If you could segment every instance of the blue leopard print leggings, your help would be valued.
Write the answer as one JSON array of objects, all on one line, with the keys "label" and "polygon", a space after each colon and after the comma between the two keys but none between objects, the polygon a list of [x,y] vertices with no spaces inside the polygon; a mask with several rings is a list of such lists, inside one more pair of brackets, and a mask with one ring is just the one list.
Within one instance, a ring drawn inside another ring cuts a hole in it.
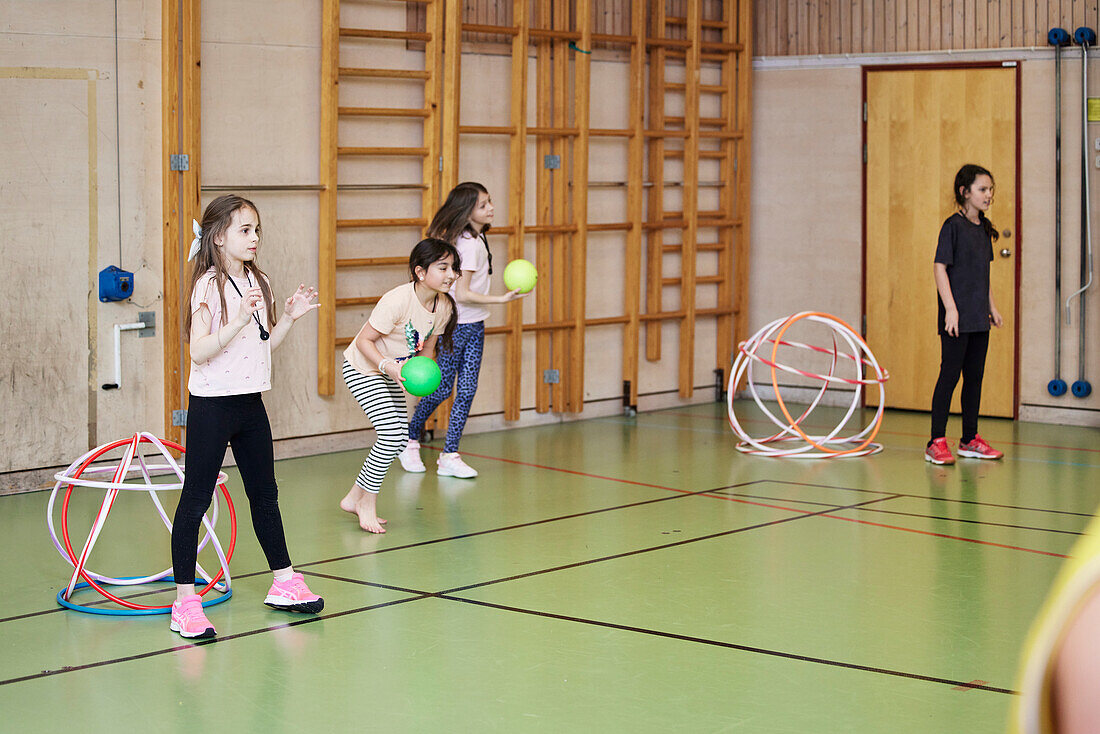
[{"label": "blue leopard print leggings", "polygon": [[450,413],[444,453],[456,453],[477,387],[484,344],[484,321],[466,324],[457,324],[453,336],[453,349],[449,352],[437,352],[437,360],[442,376],[440,387],[433,393],[421,399],[409,424],[409,435],[411,440],[419,440],[428,417],[450,394],[457,374],[457,391]]}]

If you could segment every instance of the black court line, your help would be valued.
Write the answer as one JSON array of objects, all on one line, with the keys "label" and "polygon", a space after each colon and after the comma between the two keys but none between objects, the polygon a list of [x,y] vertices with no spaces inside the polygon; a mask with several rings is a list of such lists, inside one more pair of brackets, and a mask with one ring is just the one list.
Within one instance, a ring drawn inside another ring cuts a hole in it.
[{"label": "black court line", "polygon": [[[949,503],[967,504],[1005,509],[1019,510],[1051,514],[1056,514],[1092,518],[1095,513],[1083,513],[1079,512],[1003,504],[974,500],[952,498],[906,493],[898,493],[901,497]],[[759,481],[806,487],[832,489],[844,491],[866,493],[881,493],[887,490],[878,490],[816,483],[769,479]]]},{"label": "black court line", "polygon": [[[474,537],[608,512],[672,500],[682,497],[712,494],[741,496],[726,490],[766,483],[829,489],[866,494],[887,494],[886,490],[880,490],[815,483],[765,479],[758,479],[710,489],[693,491],[682,490],[666,487],[654,487],[675,492],[670,495],[608,507],[452,536],[368,551],[294,565],[296,569],[308,568],[329,563]],[[906,493],[888,493],[900,497],[954,503],[1085,517],[1092,517],[1091,514],[950,498],[942,498]],[[65,611],[60,605],[54,608],[0,618],[0,624]],[[171,589],[146,591],[123,597],[129,599],[163,593]],[[268,570],[233,575],[233,579],[243,579],[266,574]],[[109,600],[90,601],[89,606],[109,604]],[[801,500],[772,500],[808,504],[814,504]],[[1014,528],[1044,530],[1025,526],[1004,525]],[[563,471],[552,467],[536,467],[553,471]],[[867,511],[904,513],[876,509]],[[1079,535],[1070,531],[1051,531]],[[791,511],[799,511],[792,508],[779,508]],[[821,502],[823,506],[839,507]],[[598,477],[614,481],[613,477]],[[915,514],[915,517],[935,517]],[[753,495],[742,495],[747,498]],[[982,524],[977,521],[967,521]]]},{"label": "black court line", "polygon": [[[679,406],[646,412],[645,415],[662,413],[692,418],[701,418],[724,423],[728,423],[728,416],[708,414],[702,411],[695,413],[686,412],[678,413],[674,412],[689,409],[693,406]],[[1012,446],[1032,448],[1043,448],[1062,451],[1098,452],[1100,449],[1084,447],[1061,445],[1047,445],[1005,440],[1003,444]],[[911,437],[923,440],[928,438],[928,433],[914,433],[883,429],[879,431],[879,435],[886,435],[902,437]],[[755,423],[760,425],[775,426],[773,422],[763,416],[756,418],[747,418],[740,421],[744,423]],[[809,423],[803,427],[817,429],[830,429],[824,424],[817,424]],[[1100,409],[1081,407],[1080,410],[1100,412]],[[612,416],[592,417],[592,421],[611,418]],[[1068,426],[1066,427],[1079,428],[1083,426]],[[873,414],[873,410],[863,408]]]},{"label": "black court line", "polygon": [[[767,482],[851,491],[862,493],[888,494],[882,490],[875,490],[808,483],[790,482],[763,479],[692,492],[676,490],[674,494],[616,506],[567,515],[454,536],[398,546],[298,565],[299,568],[372,555],[379,553],[416,547],[492,533],[602,513],[614,510],[630,508],[675,499],[679,497],[698,496],[712,494],[722,495],[725,490]],[[802,513],[793,516],[732,530],[636,550],[514,576],[489,581],[416,597],[414,599],[424,598],[428,596],[439,596],[546,573],[639,554],[747,531],[785,523],[803,518],[829,514],[848,509],[859,509],[864,506],[884,501],[903,497],[925,499],[938,499],[900,493],[890,493],[886,496],[848,505],[831,506],[818,512],[806,512],[791,508],[776,508]],[[220,638],[224,641],[311,622],[356,612],[353,610],[339,613],[311,618],[269,628],[260,629]],[[85,669],[107,664],[111,661],[44,672],[33,676],[7,681],[0,681],[0,685],[59,673]],[[172,652],[182,648],[174,647],[119,659],[119,662]],[[46,612],[39,612],[1,620],[0,622],[64,610],[60,608]],[[267,573],[267,570],[233,576],[238,579]],[[412,600],[407,599],[383,604],[385,606]],[[218,641],[215,639],[195,644],[212,644]],[[380,606],[375,605],[359,611],[365,611]],[[159,593],[159,591],[150,591],[143,594]],[[322,575],[312,571],[310,575]],[[396,590],[402,590],[397,587],[387,587]],[[412,590],[404,590],[414,594]]]},{"label": "black court line", "polygon": [[561,615],[454,596],[443,593],[435,595],[442,599],[562,621],[566,621],[682,641],[800,661],[942,684],[1018,696],[1018,691],[987,685],[981,685],[939,677],[822,658],[708,639],[597,620]]},{"label": "black court line", "polygon": [[[425,546],[529,527],[620,510],[627,509],[694,496],[717,494],[725,490],[748,486],[772,480],[759,479],[745,482],[697,491],[680,490],[664,487],[660,489],[670,489],[675,493],[655,498],[547,518],[423,541],[308,562],[294,565],[296,570],[325,564]],[[54,608],[0,618],[0,624],[50,614],[67,611],[59,605]],[[168,592],[170,588],[150,590],[120,597],[128,600]],[[263,570],[232,575],[233,581],[268,574],[270,570]],[[110,600],[104,599],[90,602],[86,606],[95,606],[109,604]]]},{"label": "black court line", "polygon": [[[7,622],[16,621],[70,610],[59,605],[54,608],[0,618],[0,624]],[[127,600],[132,600],[174,591],[174,585],[166,588],[148,590],[125,595],[115,594],[121,598]],[[265,570],[232,575],[230,580],[235,581],[241,579],[270,574],[271,570]],[[85,603],[84,606],[102,606],[112,603],[108,598],[93,600]],[[201,587],[206,583],[199,583],[195,585]],[[150,583],[172,583],[163,581]],[[110,584],[103,584],[109,586]]]},{"label": "black court line", "polygon": [[[929,676],[729,643],[600,621],[553,614],[453,596],[453,592],[467,590],[541,574],[672,547],[783,523],[803,518],[829,514],[848,509],[884,512],[893,512],[862,506],[902,497],[1086,517],[1091,517],[1090,513],[1082,513],[908,494],[858,488],[764,479],[736,484],[721,488],[689,492],[670,488],[675,494],[643,501],[454,536],[442,538],[302,564],[298,568],[461,539],[675,499],[679,497],[722,494],[723,490],[766,482],[888,495],[857,504],[831,506],[819,512],[807,513],[746,527],[557,567],[433,593],[311,572],[312,575],[407,593],[411,597],[324,615],[318,615],[286,623],[207,640],[197,641],[111,660],[44,671],[32,675],[0,681],[4,685],[93,668],[175,652],[195,646],[215,644],[241,638],[433,597],[486,607],[699,643],[796,660],[884,674],[1009,694],[1015,694],[1013,690]],[[47,611],[30,613],[0,620],[9,621],[65,610],[58,607]],[[237,579],[266,574],[267,570],[233,576]],[[163,593],[156,589],[139,595]],[[773,501],[800,502],[796,500],[762,499]],[[792,508],[775,508],[799,512]]]},{"label": "black court line", "polygon": [[[986,521],[935,515],[874,508],[856,508],[861,512],[867,512],[964,523],[986,526],[1028,530],[1042,532],[1080,536],[1084,535],[1084,531],[1077,531]],[[828,503],[797,499],[785,498],[779,498],[741,493],[726,492],[722,491],[717,493],[738,497],[806,505],[826,507],[838,507],[833,503]]]},{"label": "black court line", "polygon": [[[845,509],[895,498],[891,496],[869,500],[855,505],[838,507],[814,513],[808,513],[769,522],[661,545],[541,570],[515,576],[493,580],[463,587],[432,593],[362,581],[310,571],[308,575],[415,594],[414,597],[331,614],[322,614],[289,623],[191,643],[195,645],[215,644],[258,634],[369,610],[429,597],[466,590],[591,564],[696,542]],[[125,657],[77,666],[68,666],[35,674],[0,681],[0,685],[22,682],[68,672],[72,672],[174,652],[192,645],[176,646]]]},{"label": "black court line", "polygon": [[1040,532],[1081,536],[1086,534],[1082,531],[1064,530],[1006,523],[1000,523],[989,521],[983,521],[935,515],[886,510],[871,508],[864,510],[861,507],[861,511],[928,519],[939,520],[985,526],[1027,530]]},{"label": "black court line", "polygon": [[1014,690],[938,677],[745,645],[614,623],[509,606],[455,596],[454,593],[510,581],[678,546],[849,509],[862,509],[869,505],[898,498],[902,495],[891,495],[848,505],[833,506],[823,510],[646,548],[498,579],[434,593],[310,571],[312,576],[411,594],[408,598],[308,618],[222,637],[79,666],[70,666],[12,679],[0,680],[0,685],[12,684],[70,672],[74,672],[176,652],[194,646],[215,644],[287,628],[429,598],[435,598],[530,615],[694,643],[787,659],[904,678],[1006,694],[1016,694]]},{"label": "black court line", "polygon": [[[430,593],[433,596],[441,596],[502,583],[623,558],[685,545],[794,521],[849,509],[854,509],[871,504],[896,499],[896,496],[888,496],[850,505],[837,506],[816,512],[802,514],[719,532],[676,541],[605,556],[598,557],[524,573]],[[310,571],[305,573],[310,576],[410,593],[425,594],[429,592],[382,584],[338,575]]]},{"label": "black court line", "polygon": [[194,647],[213,645],[260,634],[422,600],[428,598],[434,598],[561,621],[570,622],[751,653],[860,671],[949,685],[955,688],[976,689],[1013,695],[1018,692],[1009,689],[896,670],[781,651],[615,623],[510,606],[450,595],[443,592],[430,592],[312,572],[311,575],[333,580],[408,593],[411,597],[324,615],[318,615],[281,624],[221,637],[203,640],[133,655],[76,666],[69,666],[20,677],[0,681],[0,686],[19,683],[72,672],[76,672],[178,652]]},{"label": "black court line", "polygon": [[359,579],[338,575],[311,571],[308,575],[314,578],[321,578],[338,582],[411,594],[417,595],[423,597],[439,597],[440,592],[428,592],[423,590],[415,589]]},{"label": "black court line", "polygon": [[801,514],[701,536],[615,554],[531,572],[449,589],[439,592],[439,594],[451,594],[500,583],[583,566],[610,560],[618,559],[689,544],[791,522],[807,518],[830,514],[841,510],[857,508],[864,505],[895,499],[895,494],[858,503],[812,512],[805,512]]},{"label": "black court line", "polygon": [[378,554],[427,546],[448,541],[466,539],[501,532],[530,527],[609,512],[632,508],[689,497],[720,493],[725,490],[772,481],[773,480],[759,479],[710,489],[691,491],[651,485],[645,486],[671,491],[675,493],[650,499],[590,510],[505,526],[413,543],[368,551],[299,564],[294,564],[295,569],[299,569],[328,563],[365,557]]},{"label": "black court line", "polygon": [[335,581],[380,588],[417,595],[417,599],[434,598],[561,621],[565,621],[723,648],[805,662],[949,685],[954,688],[977,689],[1017,696],[1017,691],[988,685],[914,673],[757,647],[646,628],[499,604],[485,601],[456,596],[446,592],[429,592],[311,571],[310,575]]},{"label": "black court line", "polygon": [[[810,512],[709,534],[589,559],[510,576],[490,580],[436,592],[432,595],[440,596],[555,572],[572,569],[594,564],[695,543],[740,533],[849,509],[854,509],[871,504],[896,499],[896,496],[892,495],[855,504],[831,507],[817,512]],[[307,575],[413,593],[423,593],[412,590],[359,580],[353,580],[346,577],[319,573],[311,570]]]},{"label": "black court line", "polygon": [[[692,491],[669,488],[674,494],[640,501],[478,531],[330,558],[295,565],[296,569],[308,568],[324,564],[485,535],[630,508],[692,496],[712,494],[805,504],[814,504],[827,507],[838,508],[842,506],[825,503],[815,503],[804,500],[780,499],[728,492],[732,489],[767,483],[829,489],[866,494],[889,494],[884,490],[880,490],[814,483],[766,479],[757,479],[711,489]],[[1091,514],[950,498],[942,498],[906,493],[888,493],[897,497],[926,500],[1085,517],[1092,517]],[[0,624],[65,611],[64,607],[58,606],[54,608],[0,618]],[[957,520],[964,522],[1077,535],[1082,533],[969,520]],[[905,515],[935,519],[953,519],[915,513],[905,513],[874,508],[863,511]],[[163,593],[171,589],[144,591],[123,598],[129,599]],[[239,580],[269,573],[266,569],[232,576]],[[89,601],[88,606],[107,605],[110,600]],[[795,508],[779,508],[798,512]],[[554,471],[553,467],[539,467]]]},{"label": "black court line", "polygon": [[134,661],[185,650],[190,648],[217,644],[279,630],[318,622],[327,619],[331,619],[401,604],[433,596],[432,594],[422,594],[411,598],[395,600],[325,615],[315,615],[283,624],[250,630],[232,635],[199,640],[189,643],[145,652],[123,657],[74,666],[68,666],[10,679],[0,680],[0,686],[25,682],[62,674],[87,670],[125,662]]},{"label": "black court line", "polygon": [[[999,544],[991,541],[957,537],[890,525],[879,526],[888,529],[914,533],[935,537],[941,537],[983,545],[1000,547],[1027,552],[1038,555],[1060,558],[1066,558],[1065,555],[1050,551]],[[630,480],[614,479],[587,473],[539,464],[500,458],[476,453],[470,455],[490,460],[521,465],[532,468],[585,476],[612,481],[625,482]],[[814,486],[856,492],[882,494],[883,490],[867,490],[854,487],[836,486],[830,487],[826,484],[815,484],[807,482],[787,482],[795,486]],[[1084,513],[1066,513],[1062,511],[1053,511],[1042,508],[1026,507],[1022,510],[1063,514],[1071,514],[1085,516],[1090,516]],[[835,516],[835,518],[850,522],[871,525],[880,525],[863,519]],[[935,501],[939,498],[929,495],[910,494],[906,493],[901,495],[919,499]],[[676,492],[672,487],[664,487],[654,484],[644,484],[636,482],[629,482],[647,486],[651,486]],[[973,504],[987,504],[993,506],[1009,506],[990,503],[983,503],[976,501],[969,501]],[[791,512],[800,512],[790,507],[778,507],[782,510],[787,510]],[[782,480],[766,480],[780,483]]]}]

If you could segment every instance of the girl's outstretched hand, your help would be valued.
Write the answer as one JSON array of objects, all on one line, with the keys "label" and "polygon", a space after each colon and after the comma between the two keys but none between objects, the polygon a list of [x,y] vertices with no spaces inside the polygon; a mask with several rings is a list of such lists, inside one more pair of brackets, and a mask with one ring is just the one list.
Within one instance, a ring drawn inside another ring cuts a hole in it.
[{"label": "girl's outstretched hand", "polygon": [[505,303],[526,297],[527,293],[521,293],[519,289],[515,289],[510,291],[509,291],[501,296],[501,302]]},{"label": "girl's outstretched hand", "polygon": [[316,309],[320,308],[320,304],[312,301],[319,296],[318,292],[312,287],[307,288],[304,284],[300,284],[295,293],[286,300],[284,310],[285,314],[294,320],[296,320],[310,311]]}]

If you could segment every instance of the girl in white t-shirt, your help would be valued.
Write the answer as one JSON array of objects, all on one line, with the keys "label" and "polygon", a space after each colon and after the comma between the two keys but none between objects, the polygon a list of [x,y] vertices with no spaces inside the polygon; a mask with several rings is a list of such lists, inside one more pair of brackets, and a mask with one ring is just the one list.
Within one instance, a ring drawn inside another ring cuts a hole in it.
[{"label": "girl in white t-shirt", "polygon": [[418,353],[434,359],[437,343],[444,352],[451,350],[457,312],[449,292],[459,273],[460,259],[453,245],[440,239],[427,238],[417,244],[410,255],[409,270],[411,281],[389,291],[380,298],[368,319],[344,354],[343,375],[345,382],[375,428],[376,439],[352,487],[340,503],[341,509],[357,515],[362,530],[384,534],[386,520],[377,517],[377,497],[388,469],[407,442],[408,420],[401,368],[404,361]]},{"label": "girl in white t-shirt", "polygon": [[484,323],[490,314],[485,305],[504,303],[522,297],[516,289],[501,295],[489,295],[492,270],[492,256],[485,236],[490,228],[494,213],[492,201],[485,187],[476,182],[463,182],[454,187],[432,220],[426,234],[454,243],[461,260],[461,269],[452,291],[457,303],[458,318],[454,338],[454,349],[440,356],[441,384],[437,391],[421,399],[409,424],[409,441],[399,458],[404,470],[411,472],[422,472],[426,470],[419,454],[419,439],[429,416],[448,397],[457,378],[456,396],[450,413],[444,449],[437,461],[437,474],[472,479],[478,472],[465,463],[458,453],[458,447],[477,387],[484,343]]},{"label": "girl in white t-shirt", "polygon": [[286,546],[274,473],[272,432],[260,393],[270,389],[271,352],[279,346],[295,321],[318,307],[315,290],[302,284],[285,302],[283,315],[276,324],[273,296],[267,277],[256,263],[261,231],[259,213],[253,203],[236,195],[225,195],[212,200],[204,212],[201,228],[197,223],[189,260],[194,259],[190,302],[185,325],[190,345],[190,363],[185,479],[172,527],[173,573],[178,595],[172,606],[170,628],[188,638],[214,637],[215,630],[206,617],[194,586],[199,525],[212,497],[227,445],[231,445],[248,499],[255,533],[275,577],[264,602],[276,609],[313,613],[321,611],[325,602],[309,590],[301,574],[294,572]]}]

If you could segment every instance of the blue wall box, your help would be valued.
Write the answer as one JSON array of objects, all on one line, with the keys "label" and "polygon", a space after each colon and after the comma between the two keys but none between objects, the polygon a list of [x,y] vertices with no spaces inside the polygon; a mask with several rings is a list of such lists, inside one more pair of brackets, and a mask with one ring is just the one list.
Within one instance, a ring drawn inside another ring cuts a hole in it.
[{"label": "blue wall box", "polygon": [[133,287],[133,273],[114,266],[109,266],[99,272],[99,300],[103,302],[123,300],[132,297]]}]

